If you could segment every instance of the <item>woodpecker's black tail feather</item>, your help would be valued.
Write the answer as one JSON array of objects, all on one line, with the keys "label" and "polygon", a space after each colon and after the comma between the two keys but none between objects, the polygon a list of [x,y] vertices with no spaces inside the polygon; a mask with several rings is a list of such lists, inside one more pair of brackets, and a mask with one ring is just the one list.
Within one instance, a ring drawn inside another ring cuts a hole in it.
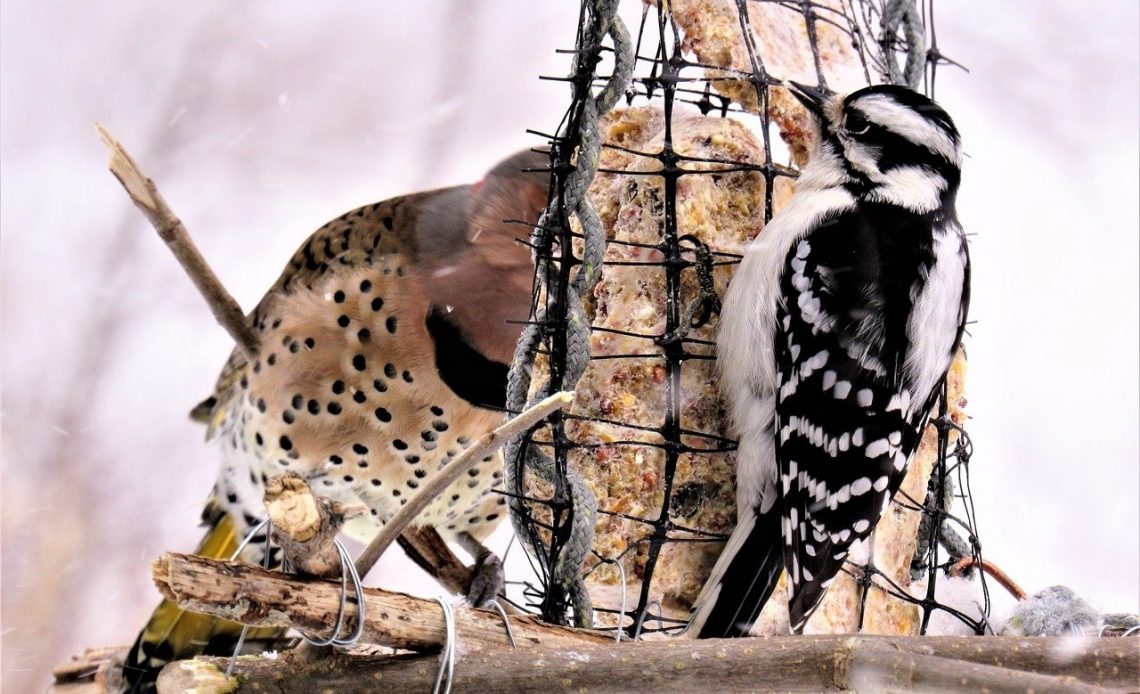
[{"label": "woodpecker's black tail feather", "polygon": [[740,519],[696,604],[690,628],[698,638],[715,638],[747,636],[777,584],[783,565],[784,548],[782,544],[780,528],[780,515],[774,507],[764,514],[753,514]]}]

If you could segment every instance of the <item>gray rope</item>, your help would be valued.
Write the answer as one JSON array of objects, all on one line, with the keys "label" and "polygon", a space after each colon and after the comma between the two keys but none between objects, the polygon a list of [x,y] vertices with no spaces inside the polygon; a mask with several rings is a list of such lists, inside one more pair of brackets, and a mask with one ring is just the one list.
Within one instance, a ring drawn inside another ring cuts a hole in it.
[{"label": "gray rope", "polygon": [[[576,169],[563,181],[563,207],[578,220],[584,240],[582,262],[571,281],[565,303],[567,314],[566,359],[562,388],[570,389],[581,377],[590,361],[590,324],[582,300],[591,294],[601,275],[605,246],[604,227],[587,194],[597,169],[603,140],[597,121],[624,94],[633,70],[633,48],[628,32],[616,13],[618,0],[592,0],[591,20],[579,49],[600,51],[602,37],[609,35],[614,51],[614,74],[598,94],[585,97],[578,132]],[[552,583],[565,590],[573,606],[575,627],[592,627],[592,605],[580,571],[592,545],[597,506],[594,496],[579,474],[568,470],[564,480],[571,512],[571,530],[554,567],[547,566],[548,558],[528,527],[528,516],[520,498],[524,495],[522,473],[527,469],[549,484],[555,484],[558,474],[553,460],[519,436],[506,445],[508,488],[516,495],[509,505],[512,524],[525,547],[549,576]],[[547,316],[542,307],[520,337],[508,376],[506,403],[508,410],[519,411],[527,407],[535,358],[540,345]],[[559,214],[558,201],[552,199],[531,235],[535,248],[548,248],[553,241],[548,234]],[[540,290],[549,296],[559,290],[557,266],[542,257],[536,258]],[[517,470],[512,461],[522,461]]]},{"label": "gray rope", "polygon": [[[916,0],[887,0],[884,4],[880,30],[879,42],[883,50],[884,62],[887,72],[886,77],[890,83],[908,86],[913,89],[918,87],[924,75],[926,58],[925,35],[921,15]],[[900,69],[891,47],[901,26],[906,45],[906,60],[904,68]]]}]

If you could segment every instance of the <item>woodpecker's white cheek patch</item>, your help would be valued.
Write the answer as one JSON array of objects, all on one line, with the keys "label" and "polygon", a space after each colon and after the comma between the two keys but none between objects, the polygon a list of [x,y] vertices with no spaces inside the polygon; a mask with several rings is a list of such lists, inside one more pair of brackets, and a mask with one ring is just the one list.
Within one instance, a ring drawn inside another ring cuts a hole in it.
[{"label": "woodpecker's white cheek patch", "polygon": [[917,212],[929,212],[941,206],[941,196],[947,185],[946,179],[934,172],[923,167],[904,166],[895,168],[872,179],[878,185],[868,193],[867,200],[888,203]]}]

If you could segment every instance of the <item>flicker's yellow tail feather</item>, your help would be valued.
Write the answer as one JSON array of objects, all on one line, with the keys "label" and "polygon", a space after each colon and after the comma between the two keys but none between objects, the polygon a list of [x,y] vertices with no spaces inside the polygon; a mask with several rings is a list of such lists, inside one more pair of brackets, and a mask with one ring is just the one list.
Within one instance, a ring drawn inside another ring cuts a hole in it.
[{"label": "flicker's yellow tail feather", "polygon": [[[124,666],[124,677],[132,692],[153,691],[156,677],[163,666],[170,662],[203,654],[227,655],[233,651],[242,628],[240,624],[182,610],[168,600],[163,600],[154,611],[131,649]],[[213,522],[195,553],[205,557],[227,559],[235,552],[241,539],[237,537],[234,524],[227,514],[208,509],[204,516]],[[277,629],[253,629],[246,635],[249,640],[268,639],[281,636],[284,631]]]}]

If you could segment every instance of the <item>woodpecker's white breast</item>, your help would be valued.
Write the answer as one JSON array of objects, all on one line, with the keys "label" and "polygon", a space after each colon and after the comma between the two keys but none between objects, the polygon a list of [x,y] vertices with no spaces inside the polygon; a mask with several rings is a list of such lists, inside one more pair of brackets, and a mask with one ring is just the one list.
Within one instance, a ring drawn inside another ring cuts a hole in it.
[{"label": "woodpecker's white breast", "polygon": [[781,300],[780,283],[786,258],[795,243],[824,220],[853,207],[856,200],[841,184],[844,179],[842,166],[833,152],[821,147],[800,176],[795,195],[748,247],[726,293],[717,338],[718,366],[722,374],[722,387],[731,406],[731,414],[740,442],[737,467],[737,495],[739,508],[759,502],[760,511],[765,511],[775,502],[777,473],[772,428],[774,421],[775,396],[778,386],[774,348],[777,308]]}]

